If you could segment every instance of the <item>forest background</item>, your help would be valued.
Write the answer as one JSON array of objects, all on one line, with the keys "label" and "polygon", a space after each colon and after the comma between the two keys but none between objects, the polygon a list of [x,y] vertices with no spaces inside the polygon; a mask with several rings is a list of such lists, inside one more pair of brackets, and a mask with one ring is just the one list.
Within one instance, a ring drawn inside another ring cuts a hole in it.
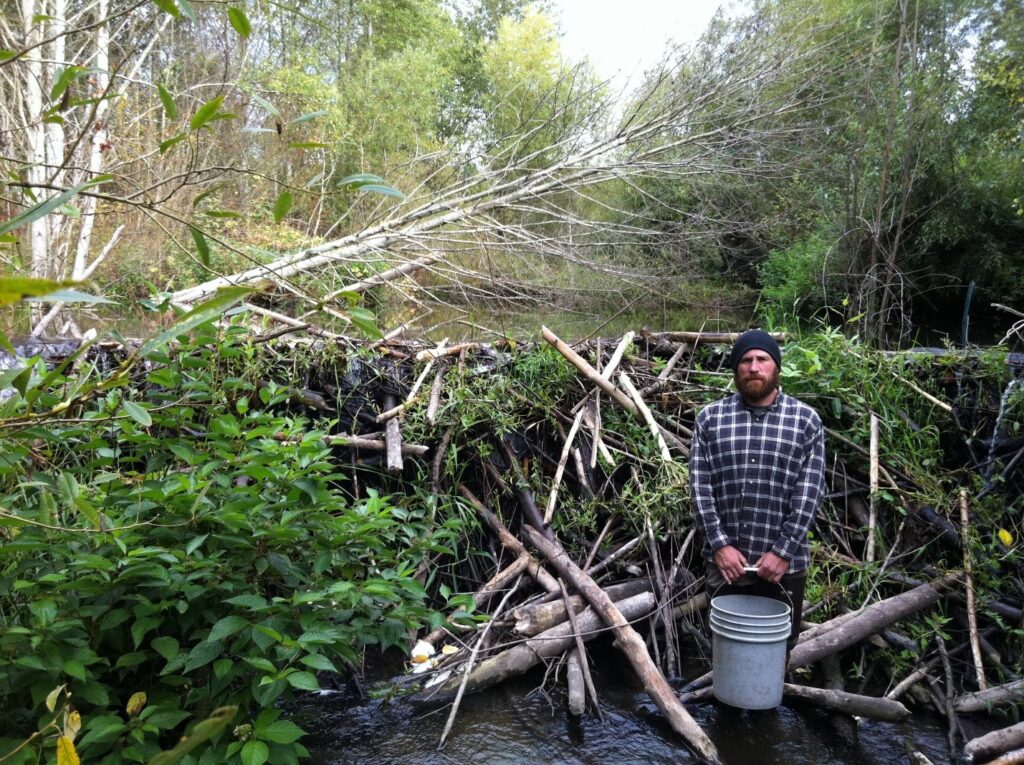
[{"label": "forest background", "polygon": [[[617,92],[587,63],[566,60],[545,5],[512,0],[336,0],[301,4],[24,0],[6,5],[0,30],[0,155],[6,182],[0,217],[11,221],[41,207],[16,230],[5,224],[0,250],[7,271],[55,279],[91,280],[95,291],[123,305],[194,302],[228,281],[260,286],[262,307],[336,324],[364,318],[358,295],[390,325],[416,318],[425,331],[443,307],[466,324],[484,307],[503,315],[549,309],[596,317],[661,314],[662,322],[752,321],[780,324],[795,316],[849,324],[862,338],[885,345],[907,341],[917,323],[957,331],[971,297],[976,310],[1024,299],[1022,11],[1020,2],[937,0],[884,2],[762,2],[715,20],[695,45],[670,49],[634,92]],[[22,320],[38,333],[79,329],[70,316],[54,310]]]},{"label": "forest background", "polygon": [[[764,1],[716,18],[696,44],[670,49],[633,92],[621,92],[563,54],[546,8],[514,0],[314,0],[301,4],[180,0],[18,0],[0,11],[0,252],[5,272],[64,283],[67,290],[23,307],[33,285],[0,279],[0,305],[15,303],[4,334],[80,334],[138,310],[154,311],[140,328],[150,339],[107,366],[87,358],[88,342],[53,369],[36,356],[0,374],[0,590],[3,762],[84,761],[168,763],[192,757],[185,749],[215,738],[200,762],[299,762],[302,732],[277,707],[287,693],[319,689],[318,673],[357,674],[367,648],[402,647],[410,630],[474,615],[457,578],[421,581],[416,570],[439,555],[456,562],[477,521],[453,491],[472,455],[486,456],[489,435],[523,429],[522,399],[551,416],[575,377],[555,353],[523,354],[495,381],[461,369],[439,418],[450,434],[435,453],[452,455],[440,491],[440,460],[428,485],[422,464],[407,469],[409,481],[339,468],[324,431],[339,424],[308,419],[324,402],[305,394],[336,385],[357,398],[396,391],[364,347],[350,366],[319,347],[277,361],[257,350],[245,325],[211,326],[228,309],[258,317],[265,341],[282,325],[372,335],[406,322],[420,335],[511,328],[514,314],[529,314],[531,333],[548,310],[584,317],[596,333],[617,317],[689,329],[828,324],[790,357],[787,385],[814,393],[846,442],[865,442],[870,413],[883,412],[883,457],[909,476],[914,504],[951,514],[959,488],[973,488],[979,550],[995,549],[1016,567],[1020,492],[996,496],[1017,456],[997,470],[999,438],[1019,438],[1021,391],[1000,350],[977,359],[974,375],[998,392],[974,395],[978,424],[956,422],[964,449],[942,443],[933,404],[948,389],[880,385],[905,367],[865,346],[900,347],[930,324],[966,340],[966,309],[1024,303],[1022,131],[1024,127],[1024,9],[1019,1],[896,0]],[[636,507],[672,508],[680,486],[672,469],[636,496]],[[985,480],[936,470],[964,450]],[[406,417],[406,437],[430,439],[425,412]],[[971,387],[952,374],[925,385],[955,384],[958,407],[965,410]],[[999,596],[1014,581],[993,569],[984,593]],[[637,455],[651,446],[612,416]],[[903,497],[891,497],[890,525],[902,530]],[[584,501],[565,523],[595,521]],[[195,331],[194,341],[171,353],[170,340]],[[719,395],[722,379],[711,376],[700,395]],[[877,587],[847,587],[836,588],[871,599]]]}]

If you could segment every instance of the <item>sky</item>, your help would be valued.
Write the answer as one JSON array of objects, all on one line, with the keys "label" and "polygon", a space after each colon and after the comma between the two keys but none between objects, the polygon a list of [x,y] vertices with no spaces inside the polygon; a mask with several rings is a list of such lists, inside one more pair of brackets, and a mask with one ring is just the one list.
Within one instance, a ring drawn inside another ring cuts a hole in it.
[{"label": "sky", "polygon": [[563,52],[572,60],[589,59],[600,75],[625,85],[631,78],[634,83],[640,79],[645,68],[650,68],[659,61],[669,41],[685,43],[694,41],[706,27],[723,0],[550,0],[551,14],[563,33],[561,40]]}]

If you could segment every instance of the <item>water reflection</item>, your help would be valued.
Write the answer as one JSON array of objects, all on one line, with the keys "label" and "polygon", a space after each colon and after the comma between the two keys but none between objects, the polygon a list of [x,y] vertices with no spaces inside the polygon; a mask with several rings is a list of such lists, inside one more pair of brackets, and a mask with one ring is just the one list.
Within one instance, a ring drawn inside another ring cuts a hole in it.
[{"label": "water reflection", "polygon": [[[663,722],[643,690],[606,677],[599,692],[606,718],[603,724],[591,713],[576,721],[567,714],[564,695],[559,689],[545,694],[537,690],[540,676],[505,684],[499,689],[465,698],[444,751],[435,750],[449,710],[417,710],[405,701],[360,703],[350,692],[324,697],[295,711],[293,718],[312,734],[307,742],[316,765],[445,765],[471,762],[475,765],[515,765],[519,763],[543,763],[553,765],[681,765],[700,762]],[[786,705],[775,710],[746,712],[710,703],[690,707],[691,712],[718,747],[725,765],[891,765],[908,761],[907,750],[921,751],[937,765],[949,762],[944,733],[937,720],[917,718],[902,724],[861,722],[854,741],[837,734],[823,711]]]}]

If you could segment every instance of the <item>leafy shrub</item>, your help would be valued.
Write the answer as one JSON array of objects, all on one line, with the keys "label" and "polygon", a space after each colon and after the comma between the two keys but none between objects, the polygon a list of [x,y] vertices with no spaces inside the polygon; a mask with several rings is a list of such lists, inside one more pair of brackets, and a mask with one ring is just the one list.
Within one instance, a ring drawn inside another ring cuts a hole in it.
[{"label": "leafy shrub", "polygon": [[[281,718],[275,703],[290,693],[319,689],[318,673],[341,674],[358,662],[364,648],[398,646],[410,629],[440,621],[413,573],[425,556],[447,552],[461,521],[436,522],[432,507],[411,501],[406,508],[372,492],[355,502],[344,493],[346,478],[334,465],[321,431],[287,411],[288,389],[246,378],[243,361],[250,350],[230,335],[215,349],[196,347],[160,359],[136,388],[123,387],[126,366],[115,377],[47,373],[38,366],[5,375],[5,386],[17,375],[17,393],[0,406],[0,615],[0,712],[6,722],[0,757],[41,726],[48,695],[64,684],[83,720],[77,747],[84,762],[147,762],[178,739],[184,728],[228,704],[240,707],[233,735],[218,735],[197,762],[289,763],[304,755],[299,727]],[[7,762],[38,761],[31,746]]]}]

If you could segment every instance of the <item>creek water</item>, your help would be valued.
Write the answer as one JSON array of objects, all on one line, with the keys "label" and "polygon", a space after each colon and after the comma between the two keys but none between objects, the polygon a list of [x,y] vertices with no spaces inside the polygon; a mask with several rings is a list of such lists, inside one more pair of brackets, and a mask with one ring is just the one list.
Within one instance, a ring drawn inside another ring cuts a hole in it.
[{"label": "creek water", "polygon": [[[603,663],[594,670],[605,720],[603,724],[590,710],[579,720],[570,717],[560,683],[547,683],[542,692],[543,676],[537,673],[464,698],[444,750],[436,749],[450,709],[422,709],[403,699],[361,701],[353,690],[323,696],[292,709],[291,717],[311,734],[304,742],[311,749],[313,765],[516,765],[523,762],[550,765],[677,765],[701,762],[672,731],[627,668]],[[715,743],[725,765],[891,765],[910,762],[908,751],[921,752],[936,765],[951,763],[943,723],[937,718],[915,716],[900,724],[862,721],[852,732],[834,728],[827,714],[811,707],[784,704],[775,710],[747,712],[711,702],[687,707]]]}]

